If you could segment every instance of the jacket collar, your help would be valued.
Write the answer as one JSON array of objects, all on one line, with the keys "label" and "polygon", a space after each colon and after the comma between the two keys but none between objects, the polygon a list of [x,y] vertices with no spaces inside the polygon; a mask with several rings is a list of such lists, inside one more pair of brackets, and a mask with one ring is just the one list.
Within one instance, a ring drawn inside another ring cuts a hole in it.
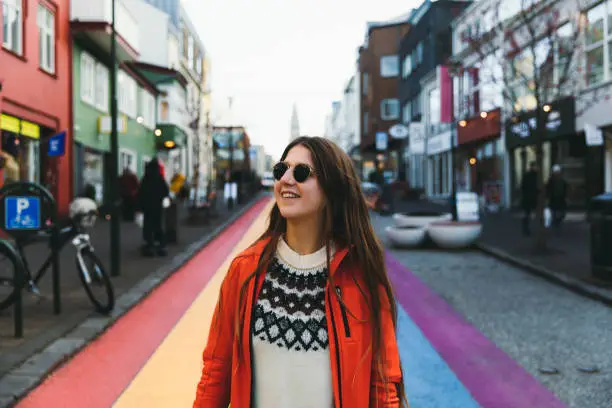
[{"label": "jacket collar", "polygon": [[[270,237],[266,237],[261,239],[256,242],[242,253],[246,256],[253,256],[257,258],[257,259],[261,256],[266,245],[270,242],[271,238]],[[340,265],[348,253],[348,248],[344,247],[345,248],[337,248],[335,253],[330,263],[330,275],[334,275],[339,268]]]}]

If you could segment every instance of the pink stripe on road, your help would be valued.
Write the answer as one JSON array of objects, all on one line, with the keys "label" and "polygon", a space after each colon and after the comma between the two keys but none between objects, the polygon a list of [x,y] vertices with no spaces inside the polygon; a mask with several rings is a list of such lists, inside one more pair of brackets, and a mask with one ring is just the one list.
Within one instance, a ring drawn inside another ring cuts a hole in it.
[{"label": "pink stripe on road", "polygon": [[560,400],[511,358],[468,322],[447,303],[431,290],[417,277],[393,257],[387,254],[388,272],[393,283],[398,300],[401,305],[479,404],[486,408],[517,408],[536,407],[557,408],[566,407]]}]

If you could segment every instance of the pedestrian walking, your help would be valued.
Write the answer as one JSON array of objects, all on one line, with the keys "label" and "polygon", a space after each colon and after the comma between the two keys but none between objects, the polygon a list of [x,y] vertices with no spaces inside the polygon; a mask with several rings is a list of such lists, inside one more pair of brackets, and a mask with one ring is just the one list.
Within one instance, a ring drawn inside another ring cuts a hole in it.
[{"label": "pedestrian walking", "polygon": [[521,197],[523,213],[522,228],[523,234],[527,236],[531,234],[530,223],[531,217],[537,206],[538,192],[538,180],[539,174],[536,162],[531,162],[529,171],[524,174],[523,177],[521,187]]},{"label": "pedestrian walking", "polygon": [[203,368],[193,408],[246,408],[349,407],[353,408],[384,407],[407,407],[396,336],[396,304],[386,269],[382,247],[373,230],[359,179],[349,157],[331,141],[317,137],[300,137],[290,143],[273,169],[275,201],[265,233],[250,247],[235,258],[222,284],[203,357]]},{"label": "pedestrian walking", "polygon": [[562,174],[561,167],[555,164],[552,168],[552,173],[547,183],[546,189],[547,191],[548,206],[552,214],[552,227],[559,233],[561,225],[565,218],[566,212],[567,183]]},{"label": "pedestrian walking", "polygon": [[167,255],[166,246],[166,238],[162,227],[163,205],[163,201],[169,197],[169,187],[162,174],[162,169],[157,158],[153,158],[145,167],[145,172],[141,181],[138,193],[138,203],[143,216],[143,238],[144,242],[143,251],[143,255],[148,256],[152,256],[156,253],[161,256]]}]

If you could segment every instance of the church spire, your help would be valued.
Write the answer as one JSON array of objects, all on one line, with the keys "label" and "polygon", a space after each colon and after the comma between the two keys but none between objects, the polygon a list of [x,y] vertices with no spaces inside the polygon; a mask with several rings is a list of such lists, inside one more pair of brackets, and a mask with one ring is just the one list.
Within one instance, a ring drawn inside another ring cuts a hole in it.
[{"label": "church spire", "polygon": [[292,112],[291,121],[291,126],[290,141],[294,140],[300,136],[299,126],[299,122],[296,103],[294,103]]}]

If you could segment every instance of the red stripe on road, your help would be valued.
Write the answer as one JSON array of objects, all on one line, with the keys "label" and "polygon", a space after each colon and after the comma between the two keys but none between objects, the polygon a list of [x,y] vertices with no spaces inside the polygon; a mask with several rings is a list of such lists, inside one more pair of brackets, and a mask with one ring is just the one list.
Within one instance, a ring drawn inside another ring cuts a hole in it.
[{"label": "red stripe on road", "polygon": [[52,405],[67,408],[85,408],[110,407],[141,369],[196,298],[244,235],[244,231],[248,228],[266,206],[270,199],[264,198],[258,202],[159,287],[71,360],[51,374],[44,382],[21,401],[18,408],[38,408]]}]

